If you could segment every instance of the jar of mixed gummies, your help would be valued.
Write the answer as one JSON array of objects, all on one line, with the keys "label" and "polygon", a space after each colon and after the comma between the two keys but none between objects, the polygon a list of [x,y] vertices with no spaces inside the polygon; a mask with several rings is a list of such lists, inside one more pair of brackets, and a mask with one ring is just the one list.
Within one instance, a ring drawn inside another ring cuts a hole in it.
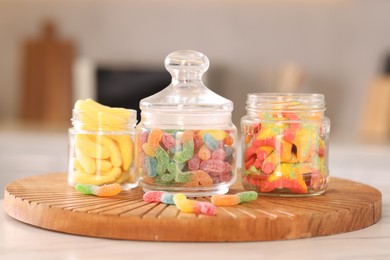
[{"label": "jar of mixed gummies", "polygon": [[140,105],[141,111],[141,120],[136,130],[137,134],[136,150],[137,170],[141,177],[140,183],[145,191],[152,190],[160,190],[172,192],[180,192],[190,196],[203,196],[226,193],[236,178],[236,128],[232,122],[231,115],[233,108],[233,103],[209,90],[202,82],[202,76],[209,66],[209,60],[203,53],[187,50],[173,52],[165,58],[165,66],[172,76],[172,81],[169,86],[156,94],[141,100]]},{"label": "jar of mixed gummies", "polygon": [[330,120],[324,116],[325,106],[324,96],[320,94],[305,94],[255,93],[248,94],[247,105],[247,115],[241,119],[241,127],[243,135],[242,160],[242,181],[245,189],[252,190],[264,195],[295,196],[304,196],[317,195],[323,193],[327,186],[329,177],[328,166],[328,140],[330,128]]},{"label": "jar of mixed gummies", "polygon": [[101,185],[115,183],[123,184],[123,188],[126,189],[137,186],[138,179],[134,174],[134,147],[136,116],[136,111],[131,109],[115,108],[104,106],[90,99],[77,101],[73,110],[72,125],[74,127],[69,129],[69,158],[68,181],[69,185],[82,184]]}]

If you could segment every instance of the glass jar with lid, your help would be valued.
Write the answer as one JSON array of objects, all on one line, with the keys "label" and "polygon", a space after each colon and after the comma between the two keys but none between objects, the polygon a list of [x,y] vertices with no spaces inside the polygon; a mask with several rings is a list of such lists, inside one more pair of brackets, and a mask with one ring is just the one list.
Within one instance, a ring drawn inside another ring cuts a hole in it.
[{"label": "glass jar with lid", "polygon": [[326,189],[329,177],[328,162],[328,143],[330,128],[330,120],[324,115],[325,107],[325,102],[323,94],[281,93],[253,93],[248,95],[247,102],[247,115],[241,119],[241,128],[243,136],[242,145],[242,166],[241,171],[244,188],[248,190],[253,190],[263,195],[292,196],[305,196],[322,194]]},{"label": "glass jar with lid", "polygon": [[236,179],[236,149],[237,131],[231,119],[233,107],[233,102],[218,95],[207,88],[202,81],[202,76],[209,66],[209,60],[204,54],[189,50],[171,52],[165,59],[165,66],[172,76],[171,84],[161,91],[140,101],[141,120],[136,129],[136,166],[140,179],[140,183],[144,191],[155,190],[184,193],[189,196],[206,196],[226,193],[231,185]]}]

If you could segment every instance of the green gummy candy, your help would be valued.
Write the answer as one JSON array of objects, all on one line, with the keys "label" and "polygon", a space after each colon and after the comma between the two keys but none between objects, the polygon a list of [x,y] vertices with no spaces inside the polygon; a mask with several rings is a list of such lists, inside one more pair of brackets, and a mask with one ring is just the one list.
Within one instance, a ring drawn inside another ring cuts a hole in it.
[{"label": "green gummy candy", "polygon": [[166,171],[168,164],[170,160],[168,153],[160,146],[156,149],[156,153],[157,165],[156,170],[158,174],[159,175],[164,174]]},{"label": "green gummy candy", "polygon": [[168,162],[167,169],[170,173],[174,173],[174,174],[178,171],[179,171],[178,167],[177,166],[174,162],[170,162],[169,164]]},{"label": "green gummy candy", "polygon": [[253,201],[257,199],[258,195],[257,192],[253,191],[248,191],[239,193],[238,194],[239,197],[240,203],[245,202]]},{"label": "green gummy candy", "polygon": [[94,185],[84,184],[76,184],[75,186],[75,190],[84,194],[89,195],[93,194],[94,189]]},{"label": "green gummy candy", "polygon": [[161,174],[163,175],[159,176],[159,180],[163,182],[172,182],[170,181],[174,180],[175,176],[175,174],[170,173],[168,174]]},{"label": "green gummy candy", "polygon": [[193,157],[194,151],[194,142],[192,141],[187,142],[183,143],[183,150],[179,152],[178,152],[174,155],[174,159],[178,164],[183,163],[189,160]]},{"label": "green gummy candy", "polygon": [[192,173],[190,172],[181,172],[176,175],[175,181],[181,183],[186,183],[191,181],[192,179]]}]

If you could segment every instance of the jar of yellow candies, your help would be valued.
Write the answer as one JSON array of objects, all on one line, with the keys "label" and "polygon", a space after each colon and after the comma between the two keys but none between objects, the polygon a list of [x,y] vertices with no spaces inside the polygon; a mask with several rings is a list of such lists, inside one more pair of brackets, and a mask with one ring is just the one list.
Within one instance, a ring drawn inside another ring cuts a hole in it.
[{"label": "jar of yellow candies", "polygon": [[330,129],[330,120],[324,115],[325,107],[324,96],[320,94],[262,93],[248,94],[247,103],[247,115],[241,119],[241,128],[243,136],[242,159],[242,181],[245,188],[249,190],[253,190],[263,195],[292,196],[305,196],[322,194],[326,189],[329,177],[328,164],[328,141]]},{"label": "jar of yellow candies", "polygon": [[114,108],[102,105],[90,99],[76,101],[73,111],[72,123],[73,127],[69,129],[69,156],[68,183],[72,186],[79,184],[102,185],[116,183],[121,184],[125,190],[137,186],[138,180],[134,173],[133,165],[134,159],[134,146],[136,118],[136,111],[122,108]]}]

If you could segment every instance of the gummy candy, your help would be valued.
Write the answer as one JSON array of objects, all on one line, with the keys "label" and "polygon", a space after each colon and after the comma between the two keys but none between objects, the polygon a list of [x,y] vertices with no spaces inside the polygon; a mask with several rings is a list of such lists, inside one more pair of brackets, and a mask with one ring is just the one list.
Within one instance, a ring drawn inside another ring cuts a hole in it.
[{"label": "gummy candy", "polygon": [[134,147],[133,146],[133,142],[130,136],[126,135],[110,135],[111,138],[114,139],[119,146],[119,151],[120,151],[123,164],[122,166],[124,171],[128,171],[130,168],[133,158],[133,151]]},{"label": "gummy candy", "polygon": [[[324,124],[319,113],[304,113],[297,110],[287,112],[259,113],[259,118],[263,120],[257,125],[243,124],[245,146],[243,152],[243,183],[245,188],[254,190],[263,193],[296,194],[300,194],[315,193],[325,187],[327,180],[328,171],[325,167],[324,158],[326,155],[326,143],[327,133],[323,132]],[[292,102],[287,106],[301,106],[296,102]]]},{"label": "gummy candy", "polygon": [[143,200],[146,202],[161,202],[165,204],[169,204],[174,205],[173,197],[174,195],[170,193],[163,191],[147,191],[143,196]]},{"label": "gummy candy", "polygon": [[159,129],[152,129],[150,133],[149,134],[147,143],[143,144],[142,147],[146,154],[152,157],[155,157],[155,153],[159,145],[160,140],[163,134],[163,132]]},{"label": "gummy candy", "polygon": [[110,157],[110,154],[107,148],[98,143],[94,142],[86,135],[77,135],[75,138],[75,145],[78,150],[81,150],[84,155],[95,159],[106,159]]},{"label": "gummy candy", "polygon": [[222,161],[214,159],[208,159],[210,160],[202,161],[202,163],[200,165],[200,169],[201,169],[208,172],[223,172],[226,168],[225,163]]},{"label": "gummy candy", "polygon": [[[164,186],[168,192],[170,187],[182,187],[186,188],[197,187],[209,187],[215,184],[228,183],[232,181],[235,173],[235,151],[234,144],[228,141],[229,145],[225,144],[224,141],[229,136],[234,142],[233,134],[223,130],[179,130],[147,129],[138,135],[142,137],[138,146],[138,172],[144,177],[141,182],[150,185]],[[150,141],[157,142],[153,145],[150,145]],[[149,185],[148,189],[154,189]],[[151,139],[150,135],[155,135]]]},{"label": "gummy candy", "polygon": [[100,185],[114,183],[123,183],[129,181],[135,182],[130,174],[130,169],[133,159],[133,141],[128,129],[129,125],[129,120],[135,115],[135,111],[121,108],[113,108],[102,105],[90,99],[85,100],[78,100],[75,104],[73,122],[74,128],[70,129],[70,140],[71,155],[69,159],[69,174],[68,181],[72,186],[78,183],[85,184]]},{"label": "gummy candy", "polygon": [[166,133],[165,132],[161,138],[161,142],[163,143],[164,147],[171,151],[172,152],[174,152],[175,144],[176,142],[175,137],[170,134]]},{"label": "gummy candy", "polygon": [[178,163],[183,163],[191,159],[194,153],[194,149],[193,132],[189,130],[186,130],[182,135],[181,140],[183,144],[183,150],[179,152],[175,152],[177,153],[174,155],[174,160]]},{"label": "gummy candy", "polygon": [[221,130],[201,130],[203,131],[199,131],[199,137],[200,135],[203,139],[205,134],[212,136],[213,139],[220,141],[225,139],[227,135],[227,133],[225,131]]},{"label": "gummy candy", "polygon": [[88,184],[77,184],[75,185],[75,189],[80,192],[87,195],[94,195],[102,197],[105,197],[114,196],[118,194],[122,191],[122,189],[121,185],[117,183],[112,183],[114,184],[109,184],[101,186],[94,185]]},{"label": "gummy candy", "polygon": [[116,145],[115,141],[110,138],[103,135],[98,135],[96,138],[97,143],[100,143],[109,150],[110,155],[110,159],[113,166],[120,167],[122,164],[122,158],[121,153],[118,146]]},{"label": "gummy candy", "polygon": [[220,148],[219,148],[215,150],[214,150],[211,155],[211,158],[214,159],[222,161],[226,160],[225,159],[226,154],[224,150]]},{"label": "gummy candy", "polygon": [[174,195],[173,200],[177,208],[181,211],[189,213],[203,214],[211,216],[216,214],[216,210],[215,206],[211,203],[207,202],[193,200],[187,199],[187,197],[183,194],[179,193]]},{"label": "gummy candy", "polygon": [[202,145],[199,150],[198,152],[198,156],[202,161],[207,160],[211,158],[211,152],[209,148],[205,145]]},{"label": "gummy candy", "polygon": [[147,173],[149,177],[156,177],[158,175],[157,171],[157,167],[158,163],[156,159],[152,157],[147,156],[146,158],[145,156],[145,168]]},{"label": "gummy candy", "polygon": [[208,187],[212,186],[213,182],[213,179],[211,178],[210,173],[206,173],[208,172],[201,170],[197,170],[195,171],[187,172],[188,176],[186,180],[186,183],[182,186],[189,187]]},{"label": "gummy candy", "polygon": [[201,160],[200,159],[198,155],[196,155],[192,157],[188,162],[188,166],[189,170],[194,171],[192,170],[197,170],[199,169]]},{"label": "gummy candy", "polygon": [[159,146],[156,150],[156,155],[157,163],[156,170],[159,176],[166,172],[167,167],[170,160],[168,153],[162,148]]},{"label": "gummy candy", "polygon": [[220,143],[219,143],[217,139],[214,138],[211,134],[207,133],[206,132],[203,136],[203,140],[205,145],[211,150],[214,150],[218,148]]},{"label": "gummy candy", "polygon": [[245,202],[256,200],[258,196],[257,192],[253,191],[244,191],[246,192],[241,192],[236,194],[230,195],[215,195],[211,196],[211,201],[214,205],[221,206],[230,206],[239,204]]}]

